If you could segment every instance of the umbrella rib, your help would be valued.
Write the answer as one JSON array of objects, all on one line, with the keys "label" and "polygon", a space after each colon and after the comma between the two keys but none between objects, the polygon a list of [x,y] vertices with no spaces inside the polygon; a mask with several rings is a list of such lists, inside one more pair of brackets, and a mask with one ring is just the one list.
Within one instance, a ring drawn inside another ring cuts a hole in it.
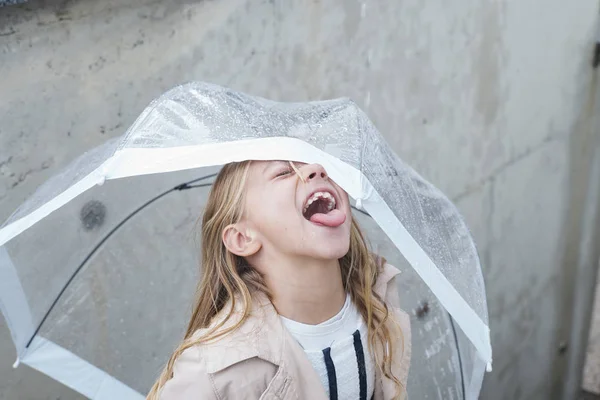
[{"label": "umbrella rib", "polygon": [[464,378],[462,360],[462,358],[459,344],[456,330],[452,316],[448,313],[453,334],[454,337],[457,350],[459,366],[461,378],[462,392],[462,396],[463,400],[466,399],[466,396]]},{"label": "umbrella rib", "polygon": [[214,174],[210,174],[190,181],[185,183],[184,185],[188,185],[201,181],[217,176],[217,173],[212,173]]},{"label": "umbrella rib", "polygon": [[170,193],[176,190],[183,190],[191,188],[209,186],[213,183],[194,185],[189,184],[201,181],[216,176],[216,174],[210,174],[177,186],[162,193],[156,196],[145,203],[132,212],[123,220],[107,233],[85,258],[76,269],[60,291],[47,311],[24,348],[29,348],[34,339],[40,331],[42,326],[49,316],[55,306],[68,287],[77,275],[83,268],[87,262],[104,243],[123,225],[130,219],[150,204]]},{"label": "umbrella rib", "polygon": [[185,190],[193,188],[198,188],[211,186],[215,183],[213,182],[209,182],[211,183],[206,183],[194,185],[184,184],[173,189],[177,190]]},{"label": "umbrella rib", "polygon": [[359,212],[368,217],[372,217],[371,216],[369,213],[354,206],[351,206],[352,210],[353,208],[354,210]]}]

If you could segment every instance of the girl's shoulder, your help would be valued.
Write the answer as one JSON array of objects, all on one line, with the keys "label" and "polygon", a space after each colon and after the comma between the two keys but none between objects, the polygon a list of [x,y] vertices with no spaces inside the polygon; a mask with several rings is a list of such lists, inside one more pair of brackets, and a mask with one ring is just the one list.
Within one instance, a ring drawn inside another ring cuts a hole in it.
[{"label": "girl's shoulder", "polygon": [[[400,274],[400,270],[388,263],[387,263],[386,259],[376,254],[375,259],[378,269],[377,278],[374,286],[374,290],[386,303],[390,300],[393,302],[392,306],[399,307],[399,304],[396,303],[398,291],[395,278]],[[391,299],[388,299],[391,295]]]},{"label": "girl's shoulder", "polygon": [[[236,301],[237,306],[233,309],[227,304],[223,310],[233,310],[227,319],[229,313],[217,314],[208,328],[198,329],[189,340],[198,342],[184,351],[175,361],[173,377],[164,388],[162,400],[187,399],[187,393],[196,393],[194,399],[258,398],[265,391],[277,372],[283,345],[280,339],[282,328],[273,306],[266,305],[257,298],[251,306],[252,312],[245,318],[241,318],[244,314],[240,301]],[[220,322],[225,322],[214,332],[222,334],[215,339],[199,340],[216,327]],[[244,393],[235,392],[242,386],[238,382],[244,382]]]},{"label": "girl's shoulder", "polygon": [[394,362],[394,370],[395,374],[403,383],[405,387],[408,377],[408,373],[411,360],[412,347],[411,328],[410,316],[402,309],[399,294],[399,287],[396,280],[401,271],[397,268],[387,263],[385,259],[381,258],[381,262],[378,262],[379,268],[376,286],[378,286],[380,293],[378,293],[385,302],[391,309],[397,323],[402,333],[401,340],[397,349],[399,356]]},{"label": "girl's shoulder", "polygon": [[[277,371],[277,366],[256,357],[246,358],[228,365],[222,364],[223,368],[219,368],[209,362],[203,350],[217,346],[219,344],[213,343],[192,346],[184,351],[176,360],[173,367],[173,377],[167,381],[161,392],[160,400],[184,400],[201,399],[214,400],[228,398],[240,398],[246,396],[250,398],[259,398],[267,388],[268,384],[273,378]],[[244,393],[239,393],[240,381],[246,382],[243,386]],[[228,351],[223,351],[221,355],[226,355]]]}]

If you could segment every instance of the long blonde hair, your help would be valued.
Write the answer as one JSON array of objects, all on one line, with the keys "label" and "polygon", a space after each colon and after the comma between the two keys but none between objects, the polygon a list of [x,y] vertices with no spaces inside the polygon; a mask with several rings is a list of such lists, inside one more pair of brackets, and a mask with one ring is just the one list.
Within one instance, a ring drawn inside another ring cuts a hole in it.
[{"label": "long blonde hair", "polygon": [[[222,240],[222,233],[225,227],[240,220],[242,216],[244,200],[244,192],[250,161],[226,164],[218,175],[210,193],[202,219],[201,237],[202,265],[202,277],[197,289],[192,315],[182,342],[173,353],[164,369],[147,396],[147,400],[158,400],[162,388],[173,375],[173,366],[178,357],[187,349],[193,346],[215,340],[239,328],[245,321],[251,310],[251,297],[253,292],[262,292],[270,298],[270,294],[260,274],[241,258],[228,251]],[[392,356],[394,352],[394,342],[391,338],[402,333],[383,300],[372,290],[378,276],[380,262],[369,251],[364,236],[353,218],[350,235],[350,245],[348,253],[339,260],[345,289],[361,314],[368,327],[369,347],[375,356],[375,362],[383,375],[395,382],[398,394],[402,388],[402,382],[392,374]],[[233,325],[225,329],[221,329],[233,314],[237,300],[242,303],[244,312],[241,318]],[[223,312],[227,314],[217,322],[211,325],[215,316]],[[200,329],[207,329],[201,336],[193,334]],[[229,301],[231,305],[227,311],[222,310]]]}]

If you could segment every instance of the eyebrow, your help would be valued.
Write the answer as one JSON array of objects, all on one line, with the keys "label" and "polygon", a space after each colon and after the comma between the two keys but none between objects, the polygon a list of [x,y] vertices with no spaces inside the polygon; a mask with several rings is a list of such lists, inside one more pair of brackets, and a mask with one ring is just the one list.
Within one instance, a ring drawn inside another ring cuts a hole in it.
[{"label": "eyebrow", "polygon": [[274,165],[280,164],[283,163],[287,163],[287,161],[281,160],[274,160],[267,162],[264,168],[263,169],[263,173],[265,173]]}]

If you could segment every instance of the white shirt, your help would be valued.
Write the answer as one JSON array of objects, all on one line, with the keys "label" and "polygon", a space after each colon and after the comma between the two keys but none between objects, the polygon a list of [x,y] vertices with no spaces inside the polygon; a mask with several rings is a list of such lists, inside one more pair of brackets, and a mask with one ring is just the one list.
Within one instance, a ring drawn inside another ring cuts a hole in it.
[{"label": "white shirt", "polygon": [[[318,325],[303,324],[280,316],[284,325],[295,339],[299,342],[317,373],[330,399],[347,400],[369,400],[373,396],[375,375],[374,362],[368,348],[368,330],[360,314],[351,300],[348,294],[345,303],[340,312],[330,319]],[[361,383],[359,372],[361,368],[358,362],[363,359],[362,369],[365,375]],[[365,386],[361,394],[361,384]],[[337,393],[330,393],[333,389]]]}]

